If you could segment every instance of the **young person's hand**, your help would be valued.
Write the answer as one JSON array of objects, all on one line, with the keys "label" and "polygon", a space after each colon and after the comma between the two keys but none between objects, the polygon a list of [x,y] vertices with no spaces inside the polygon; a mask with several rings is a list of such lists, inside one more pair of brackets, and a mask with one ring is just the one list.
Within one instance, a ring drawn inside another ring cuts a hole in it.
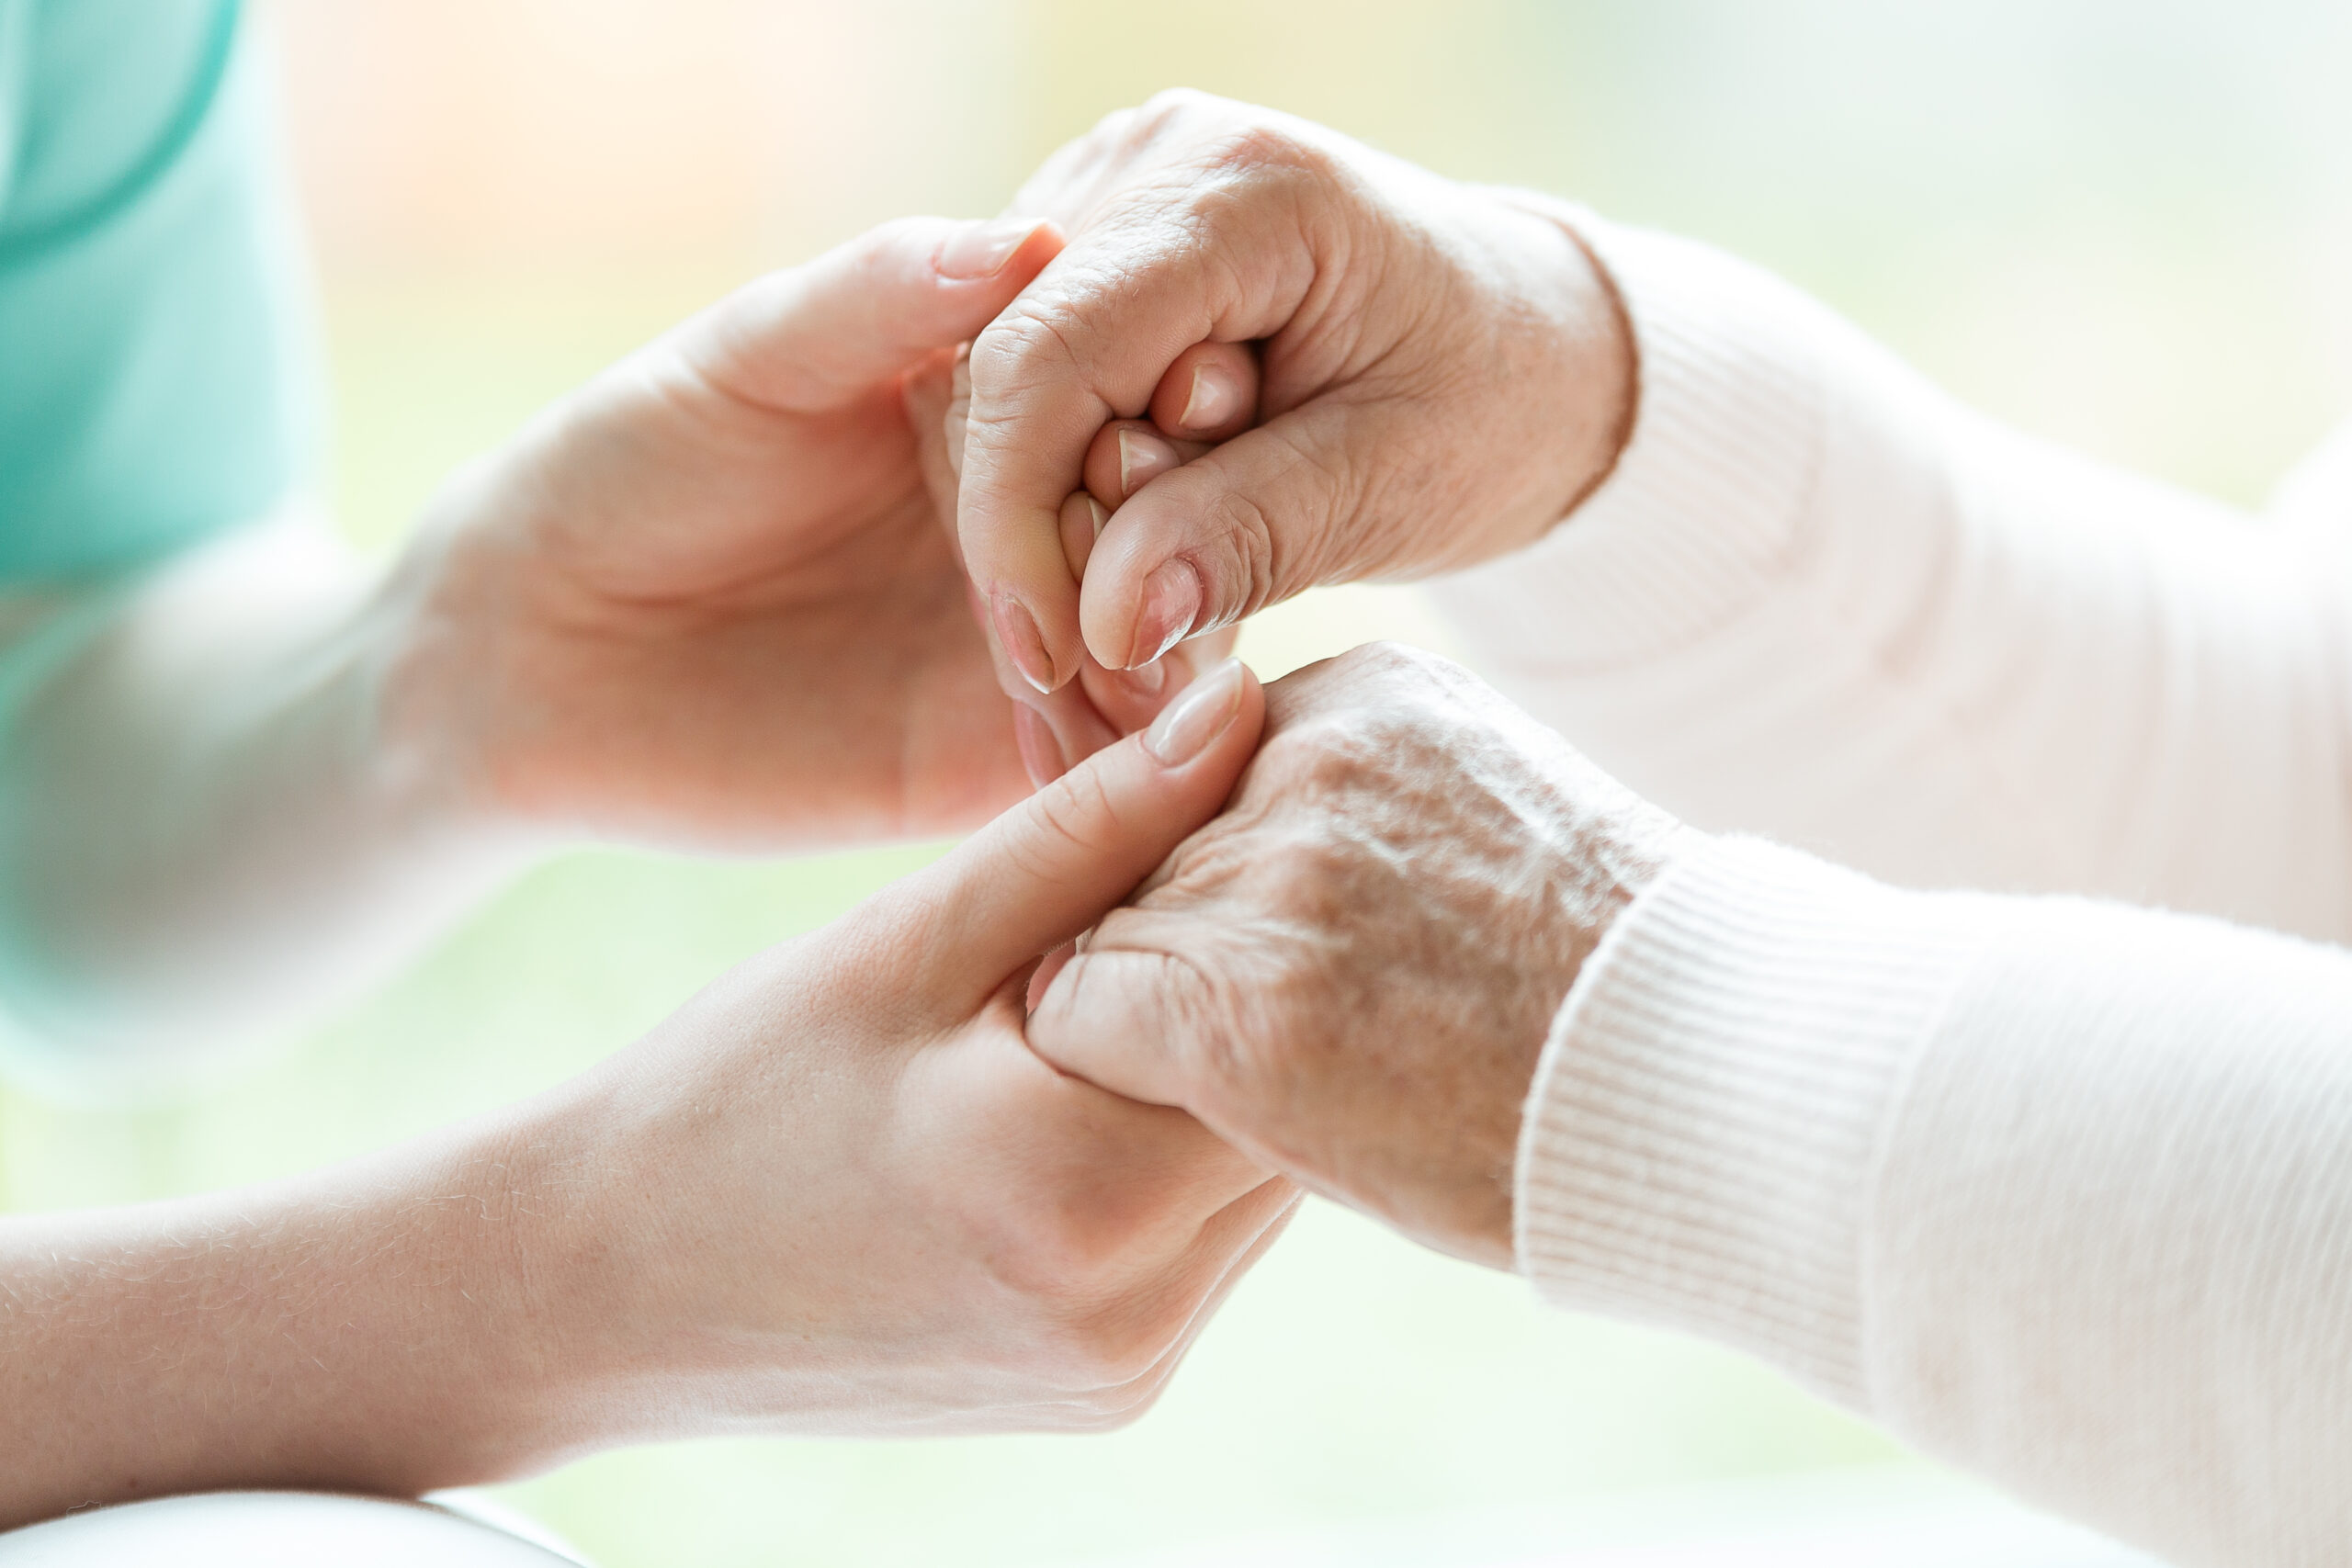
[{"label": "young person's hand", "polygon": [[1125,1100],[1047,1066],[1024,1043],[1023,992],[1040,957],[1087,930],[1226,800],[1260,733],[1264,697],[1245,669],[1229,661],[1199,680],[1144,733],[1115,744],[830,928],[742,964],[631,1049],[529,1105],[345,1167],[260,1189],[124,1211],[0,1220],[0,1528],[91,1503],[193,1489],[304,1486],[403,1494],[514,1475],[617,1443],[730,1432],[928,1433],[1114,1426],[1148,1406],[1226,1292],[1279,1229],[1296,1194],[1179,1111]]},{"label": "young person's hand", "polygon": [[8,1008],[34,1037],[61,1043],[48,1066],[78,1089],[92,1077],[142,1079],[200,1043],[278,1031],[374,980],[473,897],[543,849],[587,837],[724,851],[771,852],[963,832],[1153,715],[1182,681],[1134,672],[1099,687],[1043,694],[996,675],[942,505],[948,366],[1059,243],[1050,223],[915,219],[890,224],[810,263],[752,284],[567,397],[447,487],[406,554],[378,580],[315,535],[249,529],[77,609],[22,659],[0,784],[0,948],[9,958]]},{"label": "young person's hand", "polygon": [[[413,608],[387,673],[386,722],[487,811],[542,827],[687,845],[769,850],[946,833],[969,828],[1026,790],[1023,747],[1057,772],[1120,734],[1080,693],[1028,698],[1022,714],[1001,698],[952,540],[925,482],[922,447],[941,445],[946,367],[957,345],[980,332],[1057,247],[1052,224],[1019,218],[983,223],[905,220],[739,292],[571,395],[450,487],[393,590]],[[1130,723],[1148,721],[1162,696],[1123,705]]]},{"label": "young person's hand", "polygon": [[[1087,654],[1114,670],[1144,663],[1175,644],[1322,582],[1427,574],[1497,556],[1539,537],[1606,475],[1632,418],[1632,348],[1609,285],[1567,228],[1532,198],[1454,184],[1292,117],[1181,92],[1112,118],[1051,159],[1019,196],[1016,209],[1058,222],[1070,243],[972,346],[973,422],[958,522],[967,561],[1004,642],[1039,688],[1059,689]],[[1064,498],[1123,465],[1136,417],[1149,413],[1158,435],[1223,443],[1192,461],[1163,466],[1111,515],[1080,573],[1065,549]]]}]

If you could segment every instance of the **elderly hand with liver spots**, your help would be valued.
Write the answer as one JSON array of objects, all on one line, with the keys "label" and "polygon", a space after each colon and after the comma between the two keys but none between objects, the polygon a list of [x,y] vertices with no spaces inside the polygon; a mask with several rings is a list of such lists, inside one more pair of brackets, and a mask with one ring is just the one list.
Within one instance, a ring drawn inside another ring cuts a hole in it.
[{"label": "elderly hand with liver spots", "polygon": [[1295,673],[1268,689],[1268,734],[1223,814],[1193,836],[1062,964],[1033,984],[1029,1042],[1046,1060],[1123,1095],[1184,1109],[1252,1158],[1444,1251],[1502,1268],[1511,1264],[1511,1178],[1521,1109],[1552,1018],[1606,926],[1662,868],[1683,829],[1599,773],[1563,741],[1461,669],[1430,655],[1377,644]]}]

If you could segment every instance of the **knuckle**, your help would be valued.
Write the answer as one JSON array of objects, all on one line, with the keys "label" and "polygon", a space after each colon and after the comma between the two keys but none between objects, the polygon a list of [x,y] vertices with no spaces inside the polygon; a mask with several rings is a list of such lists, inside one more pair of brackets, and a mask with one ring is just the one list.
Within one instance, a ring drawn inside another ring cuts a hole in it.
[{"label": "knuckle", "polygon": [[1008,1205],[1009,1212],[997,1216],[989,1259],[990,1271],[1041,1325],[1042,1353],[1053,1366],[1069,1365],[1072,1359],[1070,1337],[1109,1299],[1115,1299],[1121,1269],[1131,1262],[1136,1242],[1122,1216],[1097,1197],[1094,1184],[1072,1184],[1060,1190]]},{"label": "knuckle", "polygon": [[1334,786],[1353,783],[1379,761],[1382,736],[1390,724],[1382,713],[1351,705],[1334,705],[1294,716],[1280,732],[1262,743],[1261,755],[1280,775],[1300,805],[1320,807],[1328,803]]},{"label": "knuckle", "polygon": [[922,216],[902,216],[885,220],[866,231],[858,242],[854,262],[862,270],[876,268],[922,245],[936,246],[947,238],[953,226],[942,219]]},{"label": "knuckle", "polygon": [[1155,93],[1134,112],[1133,130],[1140,139],[1148,140],[1166,135],[1190,122],[1214,116],[1226,108],[1227,102],[1197,89],[1181,86],[1163,89]]},{"label": "knuckle", "polygon": [[1260,118],[1236,125],[1217,139],[1216,152],[1219,162],[1231,168],[1263,172],[1276,176],[1303,175],[1312,179],[1329,172],[1329,154],[1285,124]]},{"label": "knuckle", "polygon": [[1258,613],[1275,598],[1277,577],[1283,557],[1272,520],[1258,499],[1229,489],[1219,495],[1212,510],[1216,559],[1212,574],[1218,580],[1212,585],[1218,593],[1217,615],[1220,622],[1242,619]]},{"label": "knuckle", "polygon": [[1341,655],[1337,664],[1350,673],[1412,679],[1436,678],[1441,671],[1459,668],[1441,657],[1413,646],[1391,640],[1380,640],[1363,644]]},{"label": "knuckle", "polygon": [[1468,705],[1476,707],[1489,687],[1458,664],[1424,649],[1399,643],[1385,641],[1365,644],[1287,676],[1270,689],[1270,728],[1277,734],[1314,731],[1331,726],[1361,728],[1380,724],[1387,734],[1410,728],[1417,716]]},{"label": "knuckle", "polygon": [[1106,1213],[1090,1192],[1071,1190],[1035,1203],[1014,1224],[1012,1270],[1016,1281],[1027,1293],[1051,1307],[1070,1307],[1092,1302],[1127,1253],[1131,1243],[1116,1214]]},{"label": "knuckle", "polygon": [[1120,839],[1121,815],[1118,800],[1106,783],[1099,768],[1078,768],[1062,775],[1037,796],[1035,822],[1046,844],[1091,857],[1100,853]]},{"label": "knuckle", "polygon": [[976,402],[1027,391],[1079,363],[1068,310],[1059,304],[1023,299],[1002,312],[978,334],[968,355],[968,374]]}]

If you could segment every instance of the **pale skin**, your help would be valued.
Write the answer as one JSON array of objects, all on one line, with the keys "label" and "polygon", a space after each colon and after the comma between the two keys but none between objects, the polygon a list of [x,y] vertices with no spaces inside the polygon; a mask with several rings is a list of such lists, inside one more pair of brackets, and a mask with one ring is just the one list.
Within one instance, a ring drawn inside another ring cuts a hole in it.
[{"label": "pale skin", "polygon": [[1051,225],[1021,218],[989,224],[908,219],[745,288],[567,397],[446,487],[401,558],[377,574],[299,529],[254,530],[127,591],[27,699],[9,728],[0,784],[0,835],[11,871],[0,916],[18,962],[10,1002],[86,1073],[113,1060],[139,1077],[209,1037],[232,1040],[303,1018],[385,971],[490,886],[547,848],[594,838],[729,852],[792,851],[963,832],[1150,716],[1198,665],[1097,678],[1091,688],[1006,703],[937,502],[950,362],[1060,243]]},{"label": "pale skin", "polygon": [[[973,344],[971,427],[957,519],[968,570],[991,604],[998,637],[1038,689],[1061,689],[1089,659],[1125,669],[1319,583],[1422,576],[1494,558],[1536,540],[1605,478],[1630,427],[1634,376],[1630,336],[1609,283],[1569,229],[1537,198],[1449,182],[1299,119],[1196,94],[1174,93],[1114,117],[1058,153],[1022,189],[1014,210],[1056,220],[1070,242]],[[1170,446],[1129,498],[1114,502],[1100,481],[1134,463],[1137,435],[1222,441],[1203,456]],[[1065,548],[1064,498],[1089,486],[1113,510],[1080,569]]]},{"label": "pale skin", "polygon": [[1392,645],[1373,645],[1292,674],[1271,688],[1267,736],[1225,813],[1187,840],[1129,901],[1037,977],[1027,1039],[1046,1060],[1123,1095],[1184,1109],[1256,1160],[1448,1254],[1502,1269],[1512,1267],[1512,1179],[1522,1103],[1554,1015],[1611,922],[1671,861],[1685,829],[1600,773],[1554,733],[1447,660]]},{"label": "pale skin", "polygon": [[1099,671],[1094,689],[1007,705],[939,509],[953,355],[1059,243],[1047,227],[908,220],[753,286],[601,378],[452,484],[415,547],[376,581],[296,535],[257,532],[126,592],[60,660],[9,737],[16,919],[55,974],[28,1007],[67,1026],[63,1057],[144,1072],[174,1046],[322,1000],[541,846],[592,835],[717,849],[780,849],[954,831],[1013,807],[946,860],[821,932],[742,965],[633,1049],[536,1101],[336,1168],[246,1190],[123,1210],[0,1219],[0,1528],[87,1505],[201,1488],[310,1486],[402,1493],[526,1472],[612,1443],[718,1432],[912,1432],[1104,1426],[1142,1409],[1223,1292],[1277,1229],[1295,1193],[1179,1113],[1128,1102],[1048,1069],[1020,1040],[1020,997],[1037,959],[1092,922],[1222,802],[1256,739],[1263,699],[1238,666],[1148,686]]},{"label": "pale skin", "polygon": [[[733,976],[633,1053],[537,1104],[354,1166],[255,1191],[104,1215],[8,1223],[12,1409],[65,1440],[0,1518],[191,1486],[303,1484],[406,1491],[525,1472],[612,1441],[725,1430],[933,1430],[1104,1422],[1140,1407],[1223,1288],[1278,1224],[1293,1190],[1180,1112],[1109,1097],[1021,1051],[1018,1000],[1036,957],[1094,921],[1227,793],[1125,807],[1102,778],[1203,656],[1154,676],[1153,658],[1305,584],[1372,570],[1337,525],[1261,552],[1268,583],[1174,615],[1164,592],[1096,654],[1023,633],[967,502],[960,561],[932,517],[956,460],[926,446],[950,398],[954,344],[976,334],[967,494],[1006,449],[989,323],[1060,245],[1057,230],[1027,216],[989,227],[903,225],[743,293],[600,379],[451,485],[408,557],[374,583],[330,562],[299,572],[260,536],[136,592],[25,710],[8,782],[23,874],[16,919],[58,979],[42,1008],[96,1048],[235,1027],[348,985],[522,857],[569,836],[761,850],[956,830],[1074,765],[1034,834],[965,851],[934,878]],[[1366,509],[1501,519],[1470,537],[1387,539],[1394,571],[1455,563],[1525,542],[1603,472],[1617,432],[1601,420],[1580,459],[1472,481],[1401,438],[1461,367],[1418,363],[1394,298],[1344,299],[1359,323],[1333,334],[1211,321],[1089,418],[1038,534],[1067,589],[1119,576],[1184,474],[1231,488],[1235,461],[1331,413],[1415,477]],[[1412,287],[1468,307],[1476,364],[1548,395],[1554,336],[1609,341],[1583,254],[1556,225],[1492,216],[1527,248],[1501,289],[1447,246]],[[1253,1147],[1456,1251],[1480,1256],[1475,1201],[1425,1202],[1350,1182],[1273,1137]],[[1113,876],[1058,869],[1029,920],[995,909],[963,954],[934,926],[1075,848]],[[1238,767],[1256,726],[1255,686],[1236,673],[1230,722],[1206,748]],[[1299,400],[1320,364],[1331,387],[1396,405],[1357,430],[1347,397]],[[968,618],[965,563],[980,578],[995,649]],[[1115,163],[1047,172],[1077,189]],[[904,1258],[872,1241],[920,1232]],[[1119,830],[1072,830],[1091,807]]]},{"label": "pale skin", "polygon": [[1296,1193],[1180,1112],[1132,1102],[1052,1070],[1023,1045],[1021,993],[1040,954],[1090,925],[1224,801],[1259,735],[1264,699],[1246,670],[1227,662],[1193,685],[1148,731],[1106,749],[922,872],[811,937],[761,955],[718,981],[639,1044],[538,1100],[359,1161],[254,1189],[107,1213],[10,1219],[0,1232],[0,1529],[93,1504],[232,1486],[332,1488],[402,1495],[525,1474],[610,1444],[720,1433],[907,1434],[1113,1427],[1146,1408],[1224,1292],[1280,1229]]},{"label": "pale skin", "polygon": [[[1052,158],[1021,192],[1014,210],[1055,220],[1070,242],[977,342],[958,530],[974,581],[990,595],[996,636],[1036,689],[1066,689],[1075,670],[1135,664],[1319,583],[1424,576],[1506,555],[1542,537],[1606,479],[1631,429],[1637,381],[1631,334],[1611,285],[1560,213],[1538,197],[1449,182],[1296,118],[1193,93],[1172,93],[1110,118]],[[1510,1188],[1521,1109],[1550,1021],[1609,920],[1657,874],[1679,830],[1464,672],[1411,655],[1362,651],[1277,684],[1272,735],[1227,816],[1197,837],[1037,995],[1031,1039],[1053,1061],[1123,1092],[1188,1108],[1251,1155],[1443,1250],[1500,1267],[1511,1263]],[[1106,513],[1076,550],[1064,494],[1084,488]]]}]

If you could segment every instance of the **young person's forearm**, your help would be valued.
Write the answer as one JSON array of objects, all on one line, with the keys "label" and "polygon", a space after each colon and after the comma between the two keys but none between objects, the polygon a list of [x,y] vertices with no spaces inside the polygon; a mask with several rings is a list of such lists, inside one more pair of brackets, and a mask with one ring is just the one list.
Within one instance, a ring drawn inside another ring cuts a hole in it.
[{"label": "young person's forearm", "polygon": [[423,724],[387,705],[388,678],[417,632],[404,584],[380,581],[328,541],[285,524],[232,539],[123,594],[74,647],[16,697],[0,756],[0,825],[7,851],[0,896],[1,1003],[38,1034],[98,1053],[183,1044],[292,1021],[379,973],[530,852],[526,843],[469,810],[465,779]]},{"label": "young person's forearm", "polygon": [[560,1292],[532,1245],[547,1206],[548,1157],[526,1122],[506,1115],[292,1181],[130,1209],[0,1219],[0,1530],[75,1508],[173,1493],[248,1487],[331,1488],[401,1495],[521,1473],[565,1456],[582,1402],[567,1394],[550,1296]]}]

